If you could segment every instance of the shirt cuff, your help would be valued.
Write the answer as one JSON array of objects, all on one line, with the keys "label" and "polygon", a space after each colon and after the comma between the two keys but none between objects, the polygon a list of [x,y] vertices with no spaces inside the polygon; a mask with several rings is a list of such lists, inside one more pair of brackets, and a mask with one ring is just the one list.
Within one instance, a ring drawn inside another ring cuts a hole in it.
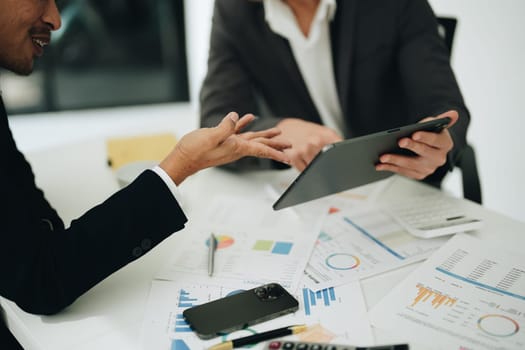
[{"label": "shirt cuff", "polygon": [[181,194],[177,186],[169,176],[161,167],[157,165],[151,169],[153,171],[163,180],[179,204],[182,206],[183,203]]}]

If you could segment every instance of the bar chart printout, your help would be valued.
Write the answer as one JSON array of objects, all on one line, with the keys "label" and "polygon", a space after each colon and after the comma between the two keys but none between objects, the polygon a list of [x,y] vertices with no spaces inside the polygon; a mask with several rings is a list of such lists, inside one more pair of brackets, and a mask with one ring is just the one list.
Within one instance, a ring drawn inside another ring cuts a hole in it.
[{"label": "bar chart printout", "polygon": [[489,245],[465,234],[455,236],[444,246],[402,282],[378,304],[371,311],[371,321],[374,326],[403,334],[407,340],[447,349],[525,349],[525,256],[502,251],[497,251]]},{"label": "bar chart printout", "polygon": [[[372,345],[373,337],[369,322],[362,322],[367,316],[366,306],[359,283],[349,283],[343,286],[317,292],[313,292],[303,285],[295,296],[299,303],[299,309],[296,313],[286,315],[208,340],[202,340],[197,337],[183,318],[183,311],[188,308],[205,302],[234,294],[252,287],[248,284],[234,289],[200,282],[182,283],[171,281],[153,280],[143,322],[141,337],[142,349],[148,350],[155,349],[173,350],[204,349],[219,342],[237,338],[294,324],[308,324],[308,330],[292,337],[296,340],[316,342],[341,343],[360,345]],[[258,344],[251,349],[264,349],[264,344]]]}]

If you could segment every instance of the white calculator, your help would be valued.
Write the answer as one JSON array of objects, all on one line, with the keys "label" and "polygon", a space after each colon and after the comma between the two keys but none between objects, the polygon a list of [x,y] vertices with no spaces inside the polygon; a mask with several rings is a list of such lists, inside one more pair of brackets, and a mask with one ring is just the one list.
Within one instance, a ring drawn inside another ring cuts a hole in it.
[{"label": "white calculator", "polygon": [[394,219],[410,233],[418,237],[425,238],[430,238],[434,237],[479,229],[483,224],[481,219],[468,214],[465,203],[460,199],[440,193],[436,193],[404,198],[402,201],[388,203],[385,209]]}]

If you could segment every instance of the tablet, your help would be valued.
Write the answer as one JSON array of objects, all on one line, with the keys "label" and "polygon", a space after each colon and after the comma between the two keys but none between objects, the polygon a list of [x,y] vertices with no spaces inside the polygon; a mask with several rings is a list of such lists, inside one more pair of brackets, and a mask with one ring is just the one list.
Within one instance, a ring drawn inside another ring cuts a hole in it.
[{"label": "tablet", "polygon": [[346,190],[390,177],[394,173],[386,171],[376,171],[375,166],[378,162],[379,156],[386,153],[392,153],[408,155],[413,154],[411,151],[399,148],[397,144],[398,140],[404,137],[410,137],[415,131],[423,131],[440,132],[450,123],[451,119],[447,117],[424,122],[417,123],[376,133],[350,139],[328,145],[320,151],[312,161],[289,186],[273,205],[274,210],[282,209]]}]

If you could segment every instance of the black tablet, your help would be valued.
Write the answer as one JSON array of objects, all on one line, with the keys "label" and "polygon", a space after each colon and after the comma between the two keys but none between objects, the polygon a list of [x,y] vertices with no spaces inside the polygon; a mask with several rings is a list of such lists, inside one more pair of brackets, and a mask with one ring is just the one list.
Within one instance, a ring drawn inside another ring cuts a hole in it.
[{"label": "black tablet", "polygon": [[326,146],[298,176],[273,205],[274,210],[282,209],[369,183],[386,178],[394,174],[387,171],[376,171],[375,166],[378,162],[379,156],[386,153],[407,154],[414,154],[407,150],[399,148],[397,144],[398,140],[404,137],[410,137],[415,131],[425,131],[440,132],[450,123],[451,119],[446,117],[425,122],[413,124],[380,132],[346,140]]}]

